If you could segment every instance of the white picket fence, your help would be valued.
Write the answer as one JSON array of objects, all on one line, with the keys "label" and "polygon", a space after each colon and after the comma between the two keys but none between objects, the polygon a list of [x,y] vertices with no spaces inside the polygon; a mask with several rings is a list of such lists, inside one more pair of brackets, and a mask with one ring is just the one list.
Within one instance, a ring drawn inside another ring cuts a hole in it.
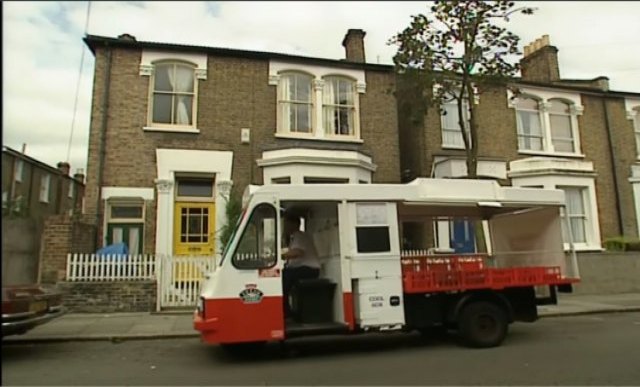
[{"label": "white picket fence", "polygon": [[75,254],[68,254],[67,259],[66,279],[73,282],[78,281],[86,281],[90,282],[99,281],[113,281],[146,280],[155,279],[157,263],[155,255],[119,255]]},{"label": "white picket fence", "polygon": [[86,254],[67,254],[66,280],[73,282],[108,282],[150,280],[157,280],[158,289],[158,308],[169,307],[192,307],[196,305],[200,292],[201,283],[206,273],[215,270],[215,258],[211,256],[181,256],[159,255],[108,255]]}]

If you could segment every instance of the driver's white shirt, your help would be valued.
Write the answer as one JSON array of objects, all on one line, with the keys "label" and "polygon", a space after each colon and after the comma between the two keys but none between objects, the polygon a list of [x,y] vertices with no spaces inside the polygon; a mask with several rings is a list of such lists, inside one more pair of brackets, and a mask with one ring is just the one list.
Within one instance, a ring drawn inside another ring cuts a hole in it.
[{"label": "driver's white shirt", "polygon": [[307,234],[298,230],[291,234],[289,246],[289,250],[295,249],[299,249],[303,251],[303,255],[287,261],[287,267],[298,267],[305,266],[319,269],[320,265],[316,248],[311,237]]}]

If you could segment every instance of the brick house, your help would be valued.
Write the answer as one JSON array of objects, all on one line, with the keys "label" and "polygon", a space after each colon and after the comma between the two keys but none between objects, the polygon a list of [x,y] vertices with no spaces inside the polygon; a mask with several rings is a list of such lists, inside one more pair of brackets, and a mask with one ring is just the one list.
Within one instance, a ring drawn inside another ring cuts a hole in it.
[{"label": "brick house", "polygon": [[[604,239],[617,236],[638,237],[640,228],[640,93],[617,92],[609,90],[606,76],[590,80],[572,80],[560,78],[557,49],[549,44],[547,35],[526,47],[521,63],[522,76],[511,84],[522,93],[515,99],[507,87],[495,87],[482,93],[477,101],[479,156],[478,175],[498,179],[501,183],[517,186],[565,189],[568,203],[568,214],[577,251],[601,250]],[[461,177],[466,175],[465,151],[458,125],[458,113],[455,105],[444,106],[445,114],[433,107],[425,108],[420,105],[420,91],[400,79],[398,99],[402,175],[405,182],[419,176],[444,177]],[[433,233],[436,247],[462,249],[474,242],[467,223],[438,222]],[[420,234],[426,231],[419,226],[412,231]]]},{"label": "brick house", "polygon": [[3,216],[10,206],[14,213],[19,212],[21,217],[29,217],[40,223],[48,216],[53,215],[81,212],[84,189],[84,174],[80,168],[74,176],[70,176],[70,164],[61,161],[55,168],[29,156],[23,152],[19,152],[7,146],[3,146],[2,155],[2,190]]},{"label": "brick house", "polygon": [[87,176],[86,213],[94,218],[98,228],[98,247],[115,242],[127,242],[130,252],[182,255],[218,252],[217,231],[225,222],[225,197],[231,191],[240,194],[248,184],[307,183],[325,182],[346,183],[400,183],[400,154],[393,66],[366,64],[362,30],[349,30],[342,43],[346,50],[346,60],[331,60],[272,53],[138,41],[127,33],[115,38],[88,35],[83,39],[95,56],[95,64]]},{"label": "brick house", "polygon": [[47,235],[51,234],[53,239],[60,240],[59,230],[48,226],[52,219],[68,219],[81,214],[84,194],[84,175],[80,169],[72,176],[69,175],[70,165],[65,162],[58,163],[58,169],[26,155],[23,148],[22,153],[4,145],[2,152],[2,202],[3,206],[2,225],[2,284],[34,283],[39,281],[41,272],[46,270],[46,264],[42,265],[40,259],[41,249],[46,243]]}]

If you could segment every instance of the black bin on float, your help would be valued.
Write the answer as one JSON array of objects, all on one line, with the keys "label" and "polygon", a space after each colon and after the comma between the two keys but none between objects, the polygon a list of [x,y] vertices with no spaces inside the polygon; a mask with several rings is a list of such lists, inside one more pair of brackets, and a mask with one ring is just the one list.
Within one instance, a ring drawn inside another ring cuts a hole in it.
[{"label": "black bin on float", "polygon": [[327,279],[304,279],[297,282],[292,292],[292,309],[299,322],[304,323],[320,323],[333,321],[333,300],[336,284]]}]

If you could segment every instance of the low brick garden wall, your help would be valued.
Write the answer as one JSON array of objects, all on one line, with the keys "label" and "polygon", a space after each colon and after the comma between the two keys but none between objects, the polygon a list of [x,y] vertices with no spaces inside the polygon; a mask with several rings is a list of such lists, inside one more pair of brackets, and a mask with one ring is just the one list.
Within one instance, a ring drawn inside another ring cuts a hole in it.
[{"label": "low brick garden wall", "polygon": [[70,313],[102,313],[125,312],[152,312],[156,310],[157,291],[156,280],[151,281],[129,281],[107,282],[58,282],[57,287],[63,294],[63,301]]}]

